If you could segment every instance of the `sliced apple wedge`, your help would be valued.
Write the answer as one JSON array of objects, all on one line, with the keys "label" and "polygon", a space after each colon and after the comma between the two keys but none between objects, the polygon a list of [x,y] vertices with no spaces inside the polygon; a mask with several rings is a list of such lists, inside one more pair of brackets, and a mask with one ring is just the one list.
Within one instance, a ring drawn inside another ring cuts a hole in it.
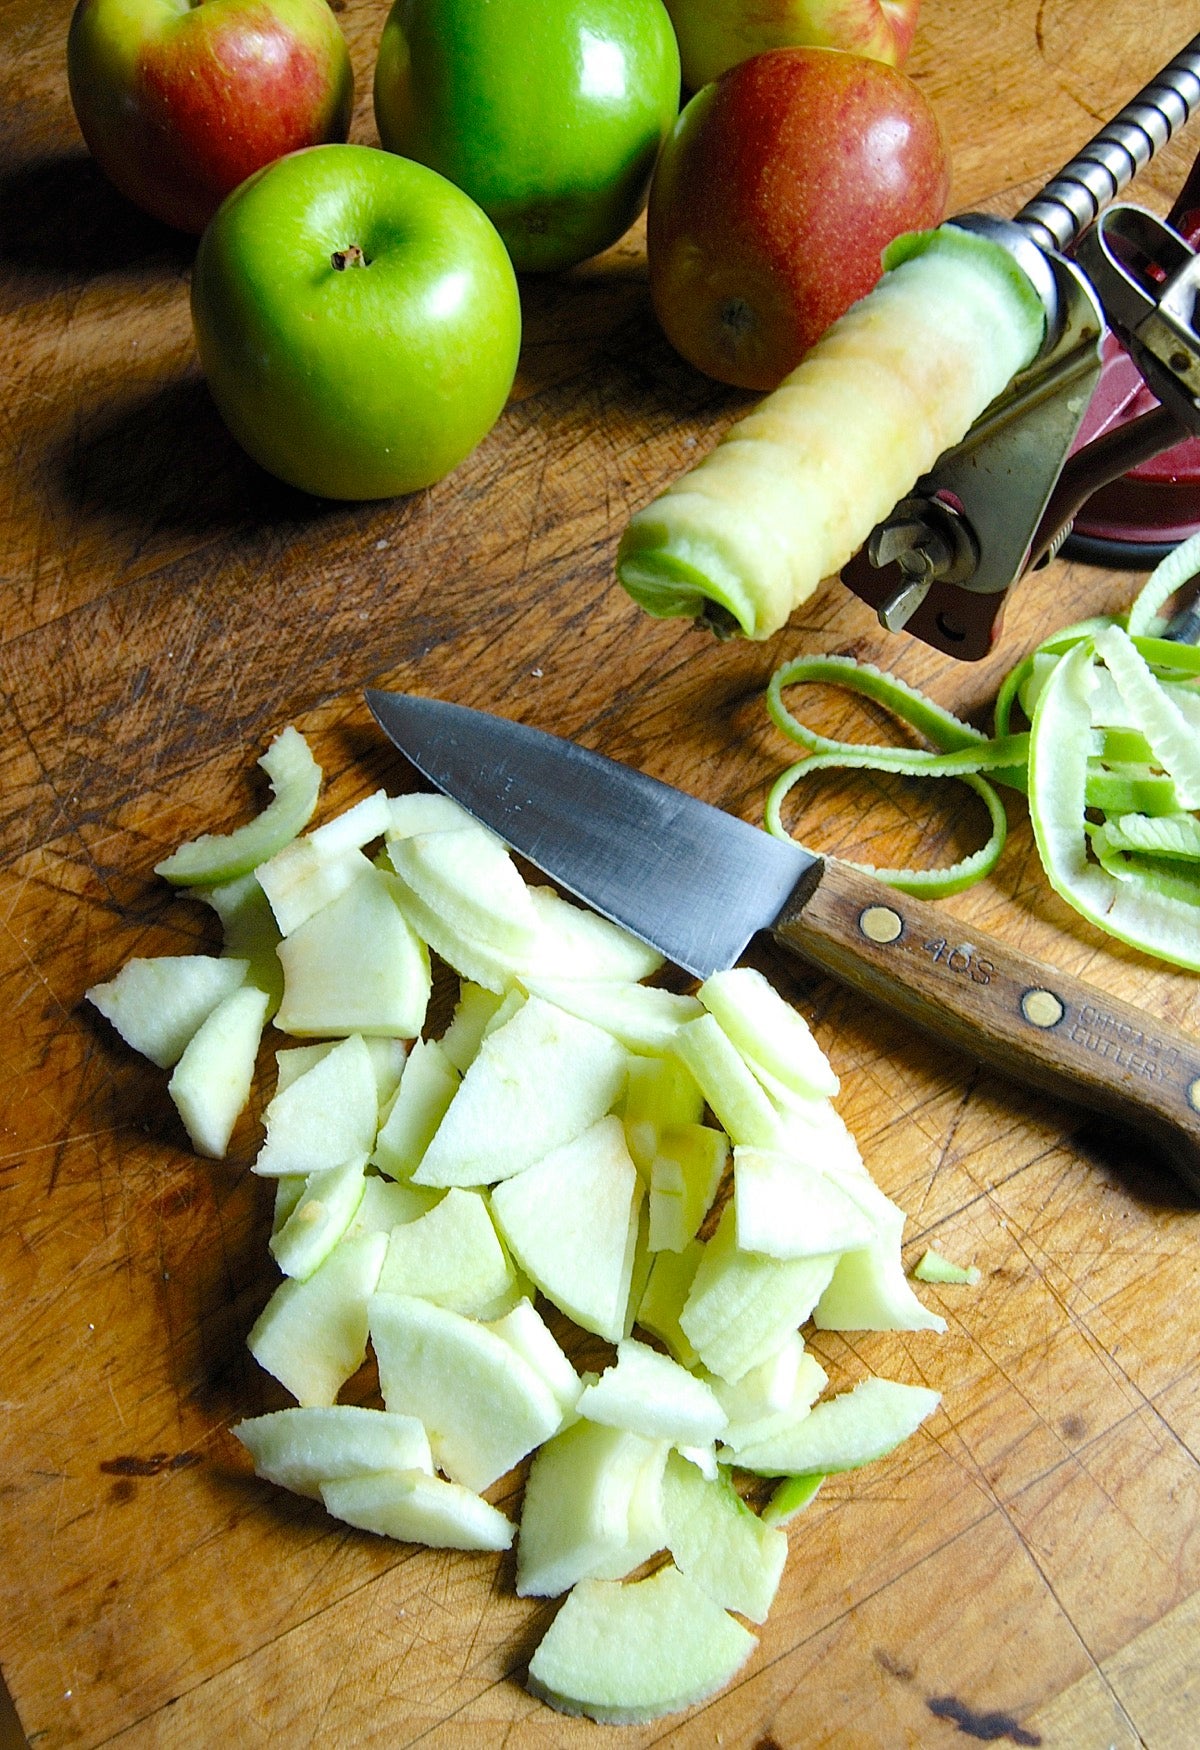
[{"label": "sliced apple wedge", "polygon": [[249,985],[242,985],[221,1001],[204,1020],[182,1052],[167,1087],[197,1153],[215,1159],[224,1159],[237,1118],[247,1105],[269,1003],[267,993]]},{"label": "sliced apple wedge", "polygon": [[452,1187],[429,1212],[392,1230],[378,1286],[379,1292],[416,1295],[462,1313],[481,1316],[512,1291],[516,1280],[514,1268],[502,1245],[484,1197],[478,1192]]},{"label": "sliced apple wedge", "polygon": [[517,1528],[501,1511],[464,1486],[415,1468],[325,1481],[319,1491],[329,1514],[358,1528],[401,1541],[419,1543],[427,1547],[466,1550],[498,1551],[510,1548]]},{"label": "sliced apple wedge", "polygon": [[642,1184],[626,1148],[621,1122],[611,1115],[521,1173],[498,1184],[492,1192],[492,1208],[499,1230],[520,1266],[550,1300],[584,1329],[616,1343],[624,1334],[630,1297]]},{"label": "sliced apple wedge", "polygon": [[298,1035],[380,1034],[408,1038],[418,1035],[423,1024],[431,986],[428,949],[410,927],[399,905],[393,878],[369,864],[345,891],[310,917],[281,942],[278,951],[284,972],[284,995],[275,1021],[280,1030]]},{"label": "sliced apple wedge", "polygon": [[374,1068],[364,1040],[353,1033],[315,1061],[310,1067],[276,1094],[263,1112],[267,1135],[252,1166],[256,1173],[269,1177],[316,1171],[354,1159],[366,1160],[374,1143],[378,1119],[378,1094]]},{"label": "sliced apple wedge", "polygon": [[905,1213],[880,1194],[881,1207],[876,1219],[876,1234],[867,1246],[844,1252],[813,1313],[816,1328],[845,1331],[870,1330],[946,1331],[946,1319],[924,1306],[914,1291],[904,1271],[900,1247]]},{"label": "sliced apple wedge", "polygon": [[681,1251],[695,1237],[714,1202],[729,1159],[729,1143],[724,1132],[699,1124],[677,1125],[659,1133],[649,1170],[649,1246],[652,1251],[668,1250]]},{"label": "sliced apple wedge", "polygon": [[592,1421],[638,1433],[647,1438],[665,1440],[676,1446],[703,1445],[713,1442],[724,1430],[728,1419],[712,1388],[674,1360],[638,1340],[629,1338],[617,1343],[616,1362],[586,1386],[578,1402],[579,1414]]},{"label": "sliced apple wedge", "polygon": [[496,835],[473,822],[463,827],[389,839],[388,849],[393,868],[408,889],[454,933],[483,940],[503,955],[519,955],[533,943],[540,925],[529,892],[506,847]]},{"label": "sliced apple wedge", "polygon": [[793,1258],[845,1251],[870,1245],[876,1238],[875,1225],[859,1203],[831,1177],[786,1151],[741,1147],[733,1150],[734,1200],[737,1242],[741,1249],[780,1258]]},{"label": "sliced apple wedge", "polygon": [[460,1074],[464,1072],[476,1055],[488,1024],[504,1000],[503,993],[493,991],[464,979],[461,983],[458,999],[449,1025],[438,1043],[447,1060]]},{"label": "sliced apple wedge", "polygon": [[438,1042],[430,1039],[418,1039],[410,1052],[394,1098],[376,1138],[371,1160],[381,1171],[398,1180],[411,1179],[458,1090],[461,1077]]},{"label": "sliced apple wedge", "polygon": [[374,1408],[344,1405],[287,1408],[237,1422],[231,1430],[251,1455],[256,1474],[296,1493],[319,1499],[322,1482],[387,1471],[419,1469],[432,1474],[432,1460],[427,1436],[421,1423],[413,1418]]},{"label": "sliced apple wedge", "polygon": [[734,1144],[773,1147],[780,1137],[780,1120],[767,1094],[714,1017],[707,1013],[680,1028],[671,1048],[693,1076],[718,1121]]},{"label": "sliced apple wedge", "polygon": [[270,1249],[283,1274],[302,1280],[308,1278],[325,1260],[350,1225],[365,1193],[365,1154],[339,1166],[313,1172],[307,1178],[302,1194],[284,1222],[271,1237]]},{"label": "sliced apple wedge", "polygon": [[799,1094],[814,1097],[837,1095],[839,1081],[803,1018],[756,969],[739,966],[714,974],[701,985],[697,997],[752,1067],[762,1069]]},{"label": "sliced apple wedge", "polygon": [[686,1303],[680,1315],[680,1326],[709,1371],[735,1382],[778,1349],[788,1336],[809,1318],[832,1278],[838,1257],[829,1254],[782,1260],[738,1249],[735,1212],[732,1203],[726,1207],[698,1265]]},{"label": "sliced apple wedge", "polygon": [[654,1441],[628,1431],[579,1420],[542,1446],[533,1459],[526,1486],[517,1550],[516,1588],[519,1596],[555,1596],[565,1592],[582,1577],[614,1578],[624,1577],[665,1546],[665,1524],[662,1512],[661,1482],[669,1448],[665,1441]]},{"label": "sliced apple wedge", "polygon": [[760,1624],[766,1620],[780,1583],[787,1556],[787,1538],[783,1532],[768,1525],[743,1502],[724,1470],[710,1480],[697,1467],[675,1452],[668,1457],[663,1480],[663,1504],[667,1545],[679,1570],[698,1583],[715,1602]]},{"label": "sliced apple wedge", "polygon": [[339,1241],[319,1268],[303,1282],[288,1277],[279,1285],[250,1330],[246,1345],[262,1367],[282,1383],[302,1406],[332,1406],[342,1387],[365,1361],[368,1332],[367,1302],[375,1287],[387,1246],[387,1234],[371,1233]]},{"label": "sliced apple wedge", "polygon": [[686,1367],[692,1368],[700,1361],[696,1350],[684,1332],[679,1321],[705,1250],[704,1242],[692,1240],[681,1252],[662,1251],[655,1254],[645,1287],[637,1303],[636,1323],[663,1342],[673,1357]]},{"label": "sliced apple wedge", "polygon": [[266,860],[300,832],[311,817],[318,801],[322,775],[303,736],[290,725],[277,736],[258,762],[269,778],[274,798],[258,816],[228,835],[205,835],[187,843],[154,867],[156,872],[176,886],[212,886],[242,876]]},{"label": "sliced apple wedge", "polygon": [[254,872],[264,893],[281,936],[287,937],[345,891],[372,866],[360,849],[352,847],[336,852],[322,852],[310,836],[293,840]]},{"label": "sliced apple wedge", "polygon": [[375,1293],[370,1301],[369,1326],[378,1364],[381,1390],[387,1409],[418,1417],[427,1429],[436,1465],[450,1478],[477,1492],[487,1488],[561,1427],[562,1407],[543,1377],[507,1342],[484,1324],[410,1295]]},{"label": "sliced apple wedge", "polygon": [[491,1184],[520,1172],[552,1150],[579,1136],[612,1108],[623,1086],[627,1054],[610,1034],[533,996],[506,1023],[487,1034],[413,1176],[415,1182],[438,1186]]},{"label": "sliced apple wedge", "polygon": [[914,1433],[940,1402],[940,1393],[930,1389],[871,1376],[848,1391],[817,1403],[808,1415],[783,1432],[740,1450],[737,1462],[742,1468],[770,1476],[824,1474],[852,1469],[883,1457]]},{"label": "sliced apple wedge", "polygon": [[629,1583],[583,1580],[571,1592],[536,1651],[529,1667],[529,1686],[532,1692],[560,1711],[617,1726],[647,1723],[700,1702],[726,1685],[756,1649],[756,1638],[676,1568],[668,1565],[647,1578]]},{"label": "sliced apple wedge", "polygon": [[222,923],[223,955],[246,960],[250,966],[245,980],[266,991],[269,997],[268,1018],[274,1016],[282,997],[283,975],[277,952],[280,933],[264,893],[253,871],[225,883],[185,890],[184,897],[209,905]]},{"label": "sliced apple wedge", "polygon": [[125,962],[113,979],[92,985],[84,996],[105,1017],[127,1044],[161,1068],[172,1068],[199,1027],[220,1002],[245,982],[250,965],[247,959],[203,955],[135,957]]},{"label": "sliced apple wedge", "polygon": [[704,1012],[696,998],[656,987],[614,979],[590,979],[526,975],[524,981],[529,991],[542,996],[562,1008],[609,1031],[632,1053],[659,1053],[667,1051],[679,1027]]},{"label": "sliced apple wedge", "polygon": [[559,1403],[565,1420],[575,1414],[583,1387],[581,1379],[566,1354],[529,1298],[523,1297],[504,1315],[487,1321],[491,1330],[509,1344],[544,1380]]}]

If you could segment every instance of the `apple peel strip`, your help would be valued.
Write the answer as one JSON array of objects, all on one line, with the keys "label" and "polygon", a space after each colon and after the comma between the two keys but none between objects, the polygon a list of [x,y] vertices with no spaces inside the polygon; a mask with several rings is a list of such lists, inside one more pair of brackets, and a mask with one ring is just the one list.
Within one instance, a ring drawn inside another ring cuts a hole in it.
[{"label": "apple peel strip", "polygon": [[[1193,536],[1156,568],[1126,616],[1097,617],[1056,632],[1011,669],[998,690],[991,739],[898,679],[848,657],[817,657],[784,664],[771,678],[766,709],[776,728],[808,750],[808,757],[784,771],[769,790],[764,823],[775,836],[788,837],[781,805],[800,776],[838,767],[957,779],[973,787],[990,811],[992,833],[983,848],[948,868],[915,871],[853,864],[901,891],[934,898],[961,891],[994,869],[1005,844],[1006,819],[996,785],[1026,792],[1038,855],[1054,891],[1096,927],[1146,954],[1190,970],[1200,970],[1200,692],[1200,649],[1162,637],[1161,606],[1200,570],[1200,536]],[[837,742],[802,724],[782,701],[785,686],[819,681],[839,685],[871,699],[933,743],[938,751]],[[1011,729],[1018,707],[1030,717],[1028,734]]]}]

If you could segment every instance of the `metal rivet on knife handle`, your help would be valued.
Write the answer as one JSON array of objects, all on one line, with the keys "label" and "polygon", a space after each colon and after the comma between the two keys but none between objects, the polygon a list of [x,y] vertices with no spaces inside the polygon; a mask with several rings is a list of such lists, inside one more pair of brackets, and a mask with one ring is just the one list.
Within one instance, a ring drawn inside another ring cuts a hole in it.
[{"label": "metal rivet on knife handle", "polygon": [[1063,1003],[1052,991],[1044,988],[1028,989],[1021,998],[1021,1011],[1027,1021],[1036,1026],[1045,1029],[1053,1028],[1062,1020],[1065,1010]]},{"label": "metal rivet on knife handle", "polygon": [[858,920],[859,928],[862,934],[879,945],[887,945],[897,940],[903,932],[903,922],[899,913],[884,905],[873,905],[862,911]]}]

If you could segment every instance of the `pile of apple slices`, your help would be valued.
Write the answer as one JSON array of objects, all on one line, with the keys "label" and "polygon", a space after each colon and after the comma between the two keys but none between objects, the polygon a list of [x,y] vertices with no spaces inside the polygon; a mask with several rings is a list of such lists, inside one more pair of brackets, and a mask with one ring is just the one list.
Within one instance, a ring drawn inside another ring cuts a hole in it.
[{"label": "pile of apple slices", "polygon": [[[523,878],[505,846],[444,796],[376,794],[307,834],[320,777],[301,737],[289,729],[263,758],[277,795],[257,819],[227,837],[195,840],[159,869],[215,908],[225,927],[226,953],[135,961],[87,994],[129,1043],[172,1072],[170,1089],[197,1151],[220,1157],[250,1090],[265,1022],[303,1041],[281,1049],[253,1171],[276,1184],[271,1251],[283,1277],[249,1334],[249,1349],[297,1403],[236,1425],[259,1475],[322,1502],[332,1516],[377,1534],[444,1548],[515,1551],[519,1595],[566,1598],[528,1668],[530,1688],[557,1708],[613,1723],[650,1721],[714,1694],[746,1661],[774,1597],[787,1555],[786,1522],[811,1499],[824,1475],[878,1458],[915,1430],[939,1401],[931,1389],[872,1377],[836,1396],[800,1330],[944,1329],[913,1293],[900,1262],[904,1213],[876,1187],[832,1102],[839,1084],[804,1022],[758,971],[736,967],[683,994],[648,983],[660,959],[617,927]],[[433,953],[457,979],[452,1017],[437,1038],[426,1026]],[[519,1529],[485,1492],[529,1459]],[[383,1407],[337,1401],[372,1349]],[[734,1485],[738,1472],[776,1480],[763,1511],[753,1511]],[[581,1350],[605,1364],[580,1371]]]}]

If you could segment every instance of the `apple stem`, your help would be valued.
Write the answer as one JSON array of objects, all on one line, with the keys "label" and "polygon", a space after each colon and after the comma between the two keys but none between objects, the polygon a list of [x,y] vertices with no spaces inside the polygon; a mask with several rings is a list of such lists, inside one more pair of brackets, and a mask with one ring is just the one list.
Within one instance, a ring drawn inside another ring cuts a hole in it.
[{"label": "apple stem", "polygon": [[331,259],[331,264],[335,270],[342,271],[349,267],[367,266],[367,260],[361,247],[356,244],[351,244],[347,248],[333,252]]}]

